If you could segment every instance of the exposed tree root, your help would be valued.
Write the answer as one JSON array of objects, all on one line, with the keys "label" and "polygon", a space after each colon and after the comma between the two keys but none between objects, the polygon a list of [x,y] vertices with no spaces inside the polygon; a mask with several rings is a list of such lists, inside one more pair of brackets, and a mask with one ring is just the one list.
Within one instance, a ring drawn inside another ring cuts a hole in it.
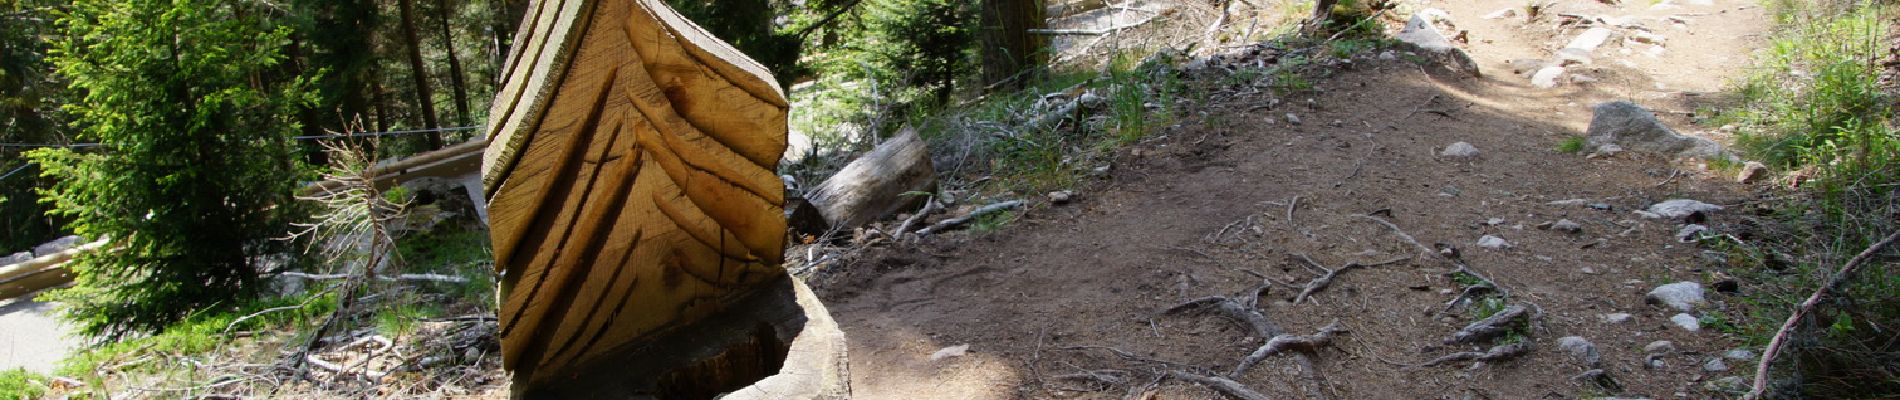
[{"label": "exposed tree root", "polygon": [[1469,343],[1492,338],[1502,335],[1521,325],[1519,325],[1530,313],[1530,308],[1520,304],[1514,304],[1484,319],[1473,322],[1444,340],[1445,344]]},{"label": "exposed tree root", "polygon": [[1339,275],[1349,270],[1357,268],[1389,265],[1413,259],[1411,256],[1396,258],[1371,264],[1349,263],[1336,269],[1329,269],[1314,262],[1309,258],[1303,255],[1299,255],[1300,258],[1315,267],[1326,273],[1308,282],[1301,292],[1294,300],[1294,304],[1302,303],[1312,295],[1325,288]]},{"label": "exposed tree root", "polygon": [[1454,362],[1470,361],[1489,362],[1505,360],[1527,354],[1532,350],[1532,345],[1527,342],[1494,346],[1483,352],[1472,351],[1451,353],[1420,364],[1409,366],[1413,367],[1431,367]]},{"label": "exposed tree root", "polygon": [[1269,397],[1230,379],[1222,377],[1201,375],[1182,371],[1171,370],[1166,372],[1168,378],[1200,384],[1235,399],[1246,400],[1269,400]]},{"label": "exposed tree root", "polygon": [[1388,227],[1392,232],[1402,240],[1412,245],[1420,251],[1452,262],[1458,271],[1481,281],[1487,286],[1496,291],[1501,295],[1508,295],[1508,291],[1494,280],[1467,265],[1458,254],[1455,248],[1447,246],[1439,250],[1426,246],[1395,224],[1391,222],[1373,215],[1354,215],[1356,217],[1372,221]]},{"label": "exposed tree root", "polygon": [[1307,352],[1317,351],[1321,347],[1329,345],[1333,337],[1338,333],[1347,331],[1336,321],[1320,329],[1317,334],[1308,336],[1282,335],[1273,337],[1239,362],[1235,369],[1228,375],[1237,377],[1242,375],[1249,369],[1266,358],[1288,350]]},{"label": "exposed tree root", "polygon": [[1162,315],[1204,309],[1210,309],[1226,317],[1247,325],[1256,337],[1269,338],[1284,335],[1282,330],[1257,309],[1258,299],[1271,287],[1267,285],[1260,285],[1243,292],[1239,299],[1216,296],[1205,297],[1185,302],[1162,311]]}]

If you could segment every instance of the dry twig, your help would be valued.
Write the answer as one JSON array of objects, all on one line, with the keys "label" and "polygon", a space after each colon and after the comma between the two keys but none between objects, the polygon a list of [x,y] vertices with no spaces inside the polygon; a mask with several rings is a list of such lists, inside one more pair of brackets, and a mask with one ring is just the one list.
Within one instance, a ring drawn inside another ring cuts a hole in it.
[{"label": "dry twig", "polygon": [[1771,365],[1788,339],[1807,315],[1821,302],[1835,296],[1844,289],[1860,266],[1900,239],[1900,232],[1895,232],[1867,248],[1845,263],[1830,279],[1826,284],[1818,289],[1795,309],[1788,319],[1777,331],[1764,351],[1757,367],[1752,389],[1743,397],[1748,400],[1759,399],[1768,390]]},{"label": "dry twig", "polygon": [[1298,304],[1303,302],[1317,292],[1326,288],[1339,275],[1349,270],[1357,268],[1382,266],[1394,264],[1413,259],[1412,255],[1369,264],[1349,263],[1336,269],[1329,269],[1319,265],[1304,255],[1298,255],[1302,259],[1325,272],[1324,274],[1309,281],[1300,294],[1297,295],[1293,303]]}]

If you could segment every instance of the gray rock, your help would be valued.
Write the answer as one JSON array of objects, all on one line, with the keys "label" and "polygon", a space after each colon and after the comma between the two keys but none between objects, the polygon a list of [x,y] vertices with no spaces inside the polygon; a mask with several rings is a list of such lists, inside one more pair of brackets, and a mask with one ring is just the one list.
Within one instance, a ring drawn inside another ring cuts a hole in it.
[{"label": "gray rock", "polygon": [[1540,59],[1527,58],[1523,59],[1514,59],[1507,62],[1507,66],[1511,69],[1513,74],[1523,74],[1528,72],[1532,72],[1547,66],[1547,61]]},{"label": "gray rock", "polygon": [[1491,235],[1484,235],[1476,243],[1478,246],[1490,249],[1504,249],[1512,247],[1512,244],[1502,238]]},{"label": "gray rock", "polygon": [[1698,318],[1686,313],[1679,313],[1669,318],[1669,320],[1675,325],[1689,332],[1698,332],[1701,328]]},{"label": "gray rock", "polygon": [[1300,118],[1296,115],[1292,113],[1287,113],[1285,116],[1286,120],[1289,124],[1296,125],[1300,125],[1302,122]]},{"label": "gray rock", "polygon": [[1406,25],[1394,37],[1400,41],[1437,60],[1452,69],[1467,72],[1477,76],[1480,72],[1476,62],[1464,51],[1455,47],[1448,38],[1433,25],[1429,13],[1421,12],[1413,15]]},{"label": "gray rock", "polygon": [[1645,345],[1643,349],[1646,354],[1671,354],[1676,352],[1676,348],[1671,341],[1662,340],[1658,340]]},{"label": "gray rock", "polygon": [[75,235],[68,235],[40,245],[34,248],[33,253],[37,256],[43,256],[56,253],[70,249],[80,244],[81,238]]},{"label": "gray rock", "polygon": [[1554,231],[1570,234],[1577,234],[1582,232],[1583,228],[1581,224],[1567,219],[1560,219],[1551,225],[1550,229]]},{"label": "gray rock", "polygon": [[1665,305],[1682,312],[1693,312],[1695,308],[1705,302],[1704,291],[1701,284],[1694,282],[1678,282],[1660,286],[1649,292],[1646,296],[1646,301],[1650,303],[1656,303]]},{"label": "gray rock", "polygon": [[1061,190],[1048,193],[1048,198],[1052,204],[1065,204],[1071,202],[1076,194],[1072,191],[1066,190]]},{"label": "gray rock", "polygon": [[1633,320],[1634,316],[1629,313],[1610,313],[1608,314],[1600,314],[1600,320],[1605,323],[1616,324],[1626,323]]},{"label": "gray rock", "polygon": [[1723,210],[1724,208],[1720,206],[1689,199],[1671,199],[1650,206],[1647,211],[1662,218],[1677,219],[1687,217],[1699,212],[1706,213]]},{"label": "gray rock", "polygon": [[1736,179],[1740,183],[1754,183],[1767,175],[1767,167],[1762,163],[1755,161],[1747,161],[1743,166]]},{"label": "gray rock", "polygon": [[1721,145],[1709,139],[1682,135],[1662,124],[1652,112],[1628,101],[1614,101],[1600,104],[1594,107],[1594,115],[1587,131],[1587,147],[1595,149],[1605,145],[1615,144],[1629,150],[1685,157],[1710,158],[1725,157],[1727,152]]},{"label": "gray rock", "polygon": [[1463,158],[1468,158],[1477,157],[1480,153],[1479,149],[1469,143],[1460,141],[1452,144],[1448,146],[1442,151],[1441,155],[1446,157]]},{"label": "gray rock", "polygon": [[1677,241],[1683,243],[1689,243],[1697,241],[1701,237],[1701,233],[1710,230],[1706,226],[1698,224],[1686,224],[1676,234]]},{"label": "gray rock", "polygon": [[1597,147],[1591,156],[1605,157],[1614,155],[1626,151],[1621,146],[1613,144],[1606,144]]},{"label": "gray rock", "polygon": [[1746,392],[1750,389],[1750,385],[1746,379],[1738,376],[1730,376],[1704,382],[1704,389],[1711,392],[1735,394],[1740,394]]},{"label": "gray rock", "polygon": [[1553,88],[1557,86],[1561,77],[1566,71],[1565,67],[1555,66],[1550,66],[1541,69],[1534,73],[1530,81],[1534,87],[1546,89]]},{"label": "gray rock", "polygon": [[1483,19],[1500,19],[1514,17],[1518,15],[1516,8],[1503,8],[1482,16]]},{"label": "gray rock", "polygon": [[19,252],[0,259],[0,266],[15,264],[27,261],[34,258],[33,254],[29,252]]},{"label": "gray rock", "polygon": [[1590,368],[1596,368],[1600,363],[1601,357],[1594,344],[1582,337],[1578,336],[1567,336],[1559,339],[1558,348],[1584,364]]},{"label": "gray rock", "polygon": [[1724,372],[1730,370],[1730,367],[1720,358],[1710,358],[1703,364],[1702,369],[1707,372]]},{"label": "gray rock", "polygon": [[1756,355],[1753,351],[1745,349],[1734,349],[1723,353],[1725,358],[1742,361],[1755,359]]},{"label": "gray rock", "polygon": [[1587,29],[1584,33],[1580,34],[1565,46],[1565,49],[1574,49],[1581,50],[1587,53],[1595,50],[1611,38],[1614,33],[1611,29],[1599,28]]}]

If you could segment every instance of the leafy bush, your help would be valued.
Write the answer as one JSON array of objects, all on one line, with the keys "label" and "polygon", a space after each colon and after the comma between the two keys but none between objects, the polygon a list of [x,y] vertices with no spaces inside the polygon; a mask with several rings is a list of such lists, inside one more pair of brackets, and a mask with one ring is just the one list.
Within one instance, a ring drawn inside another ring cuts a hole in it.
[{"label": "leafy bush", "polygon": [[[1900,227],[1900,193],[1894,189],[1900,176],[1900,131],[1894,124],[1895,94],[1880,85],[1881,58],[1900,56],[1886,53],[1885,46],[1894,39],[1895,8],[1879,3],[1860,5],[1831,1],[1779,0],[1775,5],[1780,27],[1754,73],[1739,89],[1741,105],[1723,115],[1720,122],[1740,125],[1739,145],[1776,168],[1800,172],[1800,193],[1779,203],[1762,241],[1724,246],[1736,264],[1752,267],[1761,289],[1748,294],[1745,319],[1737,320],[1739,330],[1757,345],[1765,343],[1797,304],[1851,256]],[[1781,397],[1860,398],[1900,395],[1900,353],[1893,352],[1890,327],[1900,323],[1900,272],[1887,268],[1869,268],[1856,278],[1846,294],[1830,302],[1794,338],[1776,373],[1788,378]]]}]

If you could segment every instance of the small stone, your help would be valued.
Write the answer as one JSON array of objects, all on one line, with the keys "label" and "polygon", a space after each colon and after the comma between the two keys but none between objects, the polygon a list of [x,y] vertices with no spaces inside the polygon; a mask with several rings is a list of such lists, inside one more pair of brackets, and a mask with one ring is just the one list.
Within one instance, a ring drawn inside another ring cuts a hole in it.
[{"label": "small stone", "polygon": [[1605,323],[1616,324],[1626,323],[1632,321],[1634,317],[1631,313],[1609,313],[1609,314],[1600,314],[1600,320]]},{"label": "small stone", "polygon": [[1091,172],[1092,175],[1099,177],[1107,177],[1112,170],[1112,165],[1102,165],[1094,168]]},{"label": "small stone", "polygon": [[1734,360],[1744,361],[1755,359],[1756,355],[1754,352],[1746,349],[1733,349],[1724,353],[1723,357]]},{"label": "small stone", "polygon": [[1385,61],[1395,60],[1398,58],[1396,52],[1391,50],[1380,52],[1377,57],[1380,60],[1387,60]]},{"label": "small stone", "polygon": [[1698,332],[1701,328],[1698,318],[1686,313],[1679,313],[1669,318],[1669,320],[1675,325],[1689,332]]},{"label": "small stone", "polygon": [[1517,12],[1515,8],[1504,8],[1491,12],[1481,17],[1484,19],[1500,19],[1513,17],[1517,16]]},{"label": "small stone", "polygon": [[1067,190],[1061,190],[1048,193],[1048,196],[1051,203],[1059,205],[1069,203],[1075,195],[1073,191]]},{"label": "small stone", "polygon": [[1701,233],[1709,230],[1706,226],[1698,224],[1688,224],[1681,227],[1675,236],[1678,242],[1687,243],[1695,242],[1701,237]]},{"label": "small stone", "polygon": [[1483,235],[1477,242],[1477,246],[1492,249],[1504,249],[1512,247],[1512,244],[1502,238],[1491,235]]},{"label": "small stone", "polygon": [[1671,341],[1662,340],[1658,340],[1645,345],[1643,349],[1646,354],[1670,354],[1676,352],[1676,348]]},{"label": "small stone", "polygon": [[1456,142],[1446,147],[1441,154],[1446,157],[1463,158],[1470,158],[1478,156],[1481,152],[1476,147],[1466,142]]},{"label": "small stone", "polygon": [[1302,123],[1300,118],[1296,115],[1292,113],[1287,113],[1285,116],[1286,121],[1290,124],[1295,125],[1299,125]]},{"label": "small stone", "polygon": [[1532,77],[1531,82],[1534,87],[1546,89],[1557,87],[1558,80],[1566,71],[1565,67],[1555,66],[1550,66],[1538,70]]},{"label": "small stone", "polygon": [[1739,394],[1747,391],[1750,387],[1746,379],[1738,376],[1730,376],[1710,381],[1704,383],[1704,389],[1713,392],[1717,392],[1735,394]]},{"label": "small stone", "polygon": [[1485,225],[1491,226],[1495,226],[1503,224],[1505,220],[1501,218],[1490,218],[1486,220]]},{"label": "small stone", "polygon": [[1736,179],[1740,183],[1753,183],[1768,175],[1767,167],[1763,163],[1755,161],[1746,161]]},{"label": "small stone", "polygon": [[1724,363],[1721,358],[1709,358],[1703,365],[1703,370],[1707,372],[1724,372],[1730,370],[1729,366]]},{"label": "small stone", "polygon": [[1599,274],[1594,268],[1588,267],[1582,267],[1580,270],[1581,273],[1592,275]]},{"label": "small stone", "polygon": [[1615,32],[1606,28],[1591,28],[1580,34],[1564,47],[1567,49],[1576,49],[1588,52],[1593,51],[1607,41]]},{"label": "small stone", "polygon": [[1583,228],[1579,223],[1566,219],[1560,219],[1550,226],[1551,230],[1569,234],[1577,234],[1582,232]]},{"label": "small stone", "polygon": [[1659,286],[1646,294],[1646,301],[1650,303],[1659,303],[1683,312],[1692,312],[1698,306],[1705,302],[1704,291],[1701,285],[1695,282],[1679,282]]},{"label": "small stone", "polygon": [[1661,355],[1652,354],[1647,356],[1646,355],[1645,365],[1647,368],[1654,369],[1661,369],[1667,367],[1666,363]]},{"label": "small stone", "polygon": [[1514,59],[1507,62],[1507,64],[1512,70],[1515,75],[1538,70],[1548,65],[1543,59],[1526,58],[1524,59]]},{"label": "small stone", "polygon": [[1565,200],[1560,200],[1552,201],[1546,204],[1561,206],[1580,206],[1589,204],[1591,200],[1583,199],[1567,199]]},{"label": "small stone", "polygon": [[1630,40],[1640,43],[1651,44],[1661,44],[1665,39],[1663,36],[1645,31],[1637,30],[1630,34]]},{"label": "small stone", "polygon": [[968,351],[971,345],[967,344],[963,344],[961,345],[951,346],[945,347],[931,354],[930,359],[933,361],[938,361],[947,358],[959,357],[964,356]]},{"label": "small stone", "polygon": [[1613,144],[1604,144],[1606,145],[1599,146],[1593,155],[1602,156],[1611,156],[1625,151],[1621,146]]},{"label": "small stone", "polygon": [[1651,205],[1647,211],[1663,218],[1675,219],[1688,217],[1697,213],[1703,213],[1723,210],[1723,207],[1689,199],[1673,199]]},{"label": "small stone", "polygon": [[1567,336],[1559,339],[1558,345],[1559,349],[1570,355],[1590,368],[1596,368],[1600,363],[1601,357],[1593,343],[1582,337],[1578,336]]}]

